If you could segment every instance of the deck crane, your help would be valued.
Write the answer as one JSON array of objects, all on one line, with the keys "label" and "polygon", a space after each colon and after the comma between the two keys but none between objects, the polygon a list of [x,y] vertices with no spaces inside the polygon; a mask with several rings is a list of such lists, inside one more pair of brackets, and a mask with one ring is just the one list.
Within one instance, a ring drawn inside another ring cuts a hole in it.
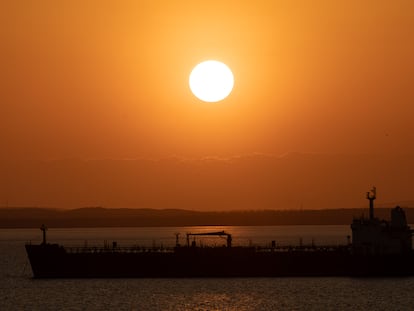
[{"label": "deck crane", "polygon": [[[220,231],[216,232],[198,233],[187,233],[187,245],[189,248],[190,244],[190,237],[193,236],[227,236],[227,246],[229,249],[232,245],[232,238],[231,234],[227,233],[224,231]],[[193,241],[192,246],[195,246],[195,242],[194,243]]]}]

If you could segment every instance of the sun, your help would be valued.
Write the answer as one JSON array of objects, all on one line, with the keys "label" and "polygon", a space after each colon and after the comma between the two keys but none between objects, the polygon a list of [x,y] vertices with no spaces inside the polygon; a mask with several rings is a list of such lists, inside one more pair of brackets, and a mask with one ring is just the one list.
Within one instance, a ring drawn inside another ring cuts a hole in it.
[{"label": "sun", "polygon": [[234,79],[233,74],[229,67],[223,63],[215,60],[207,60],[196,65],[190,74],[189,79],[189,86],[193,94],[199,99],[205,102],[217,102],[226,98],[232,91],[234,84]]}]

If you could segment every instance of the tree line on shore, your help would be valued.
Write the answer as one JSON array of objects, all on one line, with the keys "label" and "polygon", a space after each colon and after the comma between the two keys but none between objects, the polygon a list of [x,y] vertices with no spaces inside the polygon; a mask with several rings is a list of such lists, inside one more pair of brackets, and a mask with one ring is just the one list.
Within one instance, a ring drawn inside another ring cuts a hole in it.
[{"label": "tree line on shore", "polygon": [[[0,208],[0,228],[35,228],[45,224],[50,227],[146,227],[169,226],[199,226],[216,225],[249,226],[282,225],[349,225],[355,217],[368,216],[368,210],[363,208],[343,209],[305,210],[264,210],[202,211],[171,209],[139,209],[90,207],[70,210],[65,210],[42,208]],[[390,208],[375,208],[375,216],[381,219],[390,220]],[[408,223],[414,223],[414,208],[404,208]]]}]

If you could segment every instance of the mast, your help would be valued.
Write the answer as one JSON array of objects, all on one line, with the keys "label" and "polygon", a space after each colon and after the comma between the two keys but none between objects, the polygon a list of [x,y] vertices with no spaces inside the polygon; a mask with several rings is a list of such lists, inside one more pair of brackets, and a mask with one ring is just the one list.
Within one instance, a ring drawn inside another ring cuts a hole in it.
[{"label": "mast", "polygon": [[376,188],[375,186],[368,192],[367,193],[367,198],[369,201],[369,214],[370,220],[373,220],[374,218],[374,201],[376,198]]},{"label": "mast", "polygon": [[43,233],[43,240],[42,244],[46,244],[46,234],[47,228],[43,223],[42,226],[41,225],[40,229]]}]

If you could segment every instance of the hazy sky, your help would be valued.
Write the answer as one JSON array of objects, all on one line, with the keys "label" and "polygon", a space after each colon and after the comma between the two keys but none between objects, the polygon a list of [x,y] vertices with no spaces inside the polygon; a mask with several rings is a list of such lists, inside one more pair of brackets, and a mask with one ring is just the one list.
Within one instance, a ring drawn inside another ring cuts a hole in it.
[{"label": "hazy sky", "polygon": [[[278,155],[289,152],[357,154],[367,153],[386,154],[414,154],[414,86],[414,0],[321,1],[76,1],[43,1],[15,0],[0,2],[0,149],[0,159],[113,159],[160,158],[175,155],[192,158],[211,156],[227,157],[260,153]],[[193,96],[188,87],[188,75],[196,64],[209,58],[225,62],[233,71],[235,78],[234,90],[226,100],[213,104],[201,102]]]},{"label": "hazy sky", "polygon": [[[1,86],[0,143],[3,151],[1,157],[48,158],[117,158],[160,157],[175,154],[182,156],[235,155],[256,152],[279,154],[292,151],[305,152],[383,152],[414,153],[414,125],[412,121],[414,98],[414,1],[102,1],[18,1],[1,1]],[[230,97],[221,103],[207,104],[199,101],[191,93],[188,86],[188,76],[193,66],[205,59],[219,59],[231,67],[235,76],[235,88]]]}]

